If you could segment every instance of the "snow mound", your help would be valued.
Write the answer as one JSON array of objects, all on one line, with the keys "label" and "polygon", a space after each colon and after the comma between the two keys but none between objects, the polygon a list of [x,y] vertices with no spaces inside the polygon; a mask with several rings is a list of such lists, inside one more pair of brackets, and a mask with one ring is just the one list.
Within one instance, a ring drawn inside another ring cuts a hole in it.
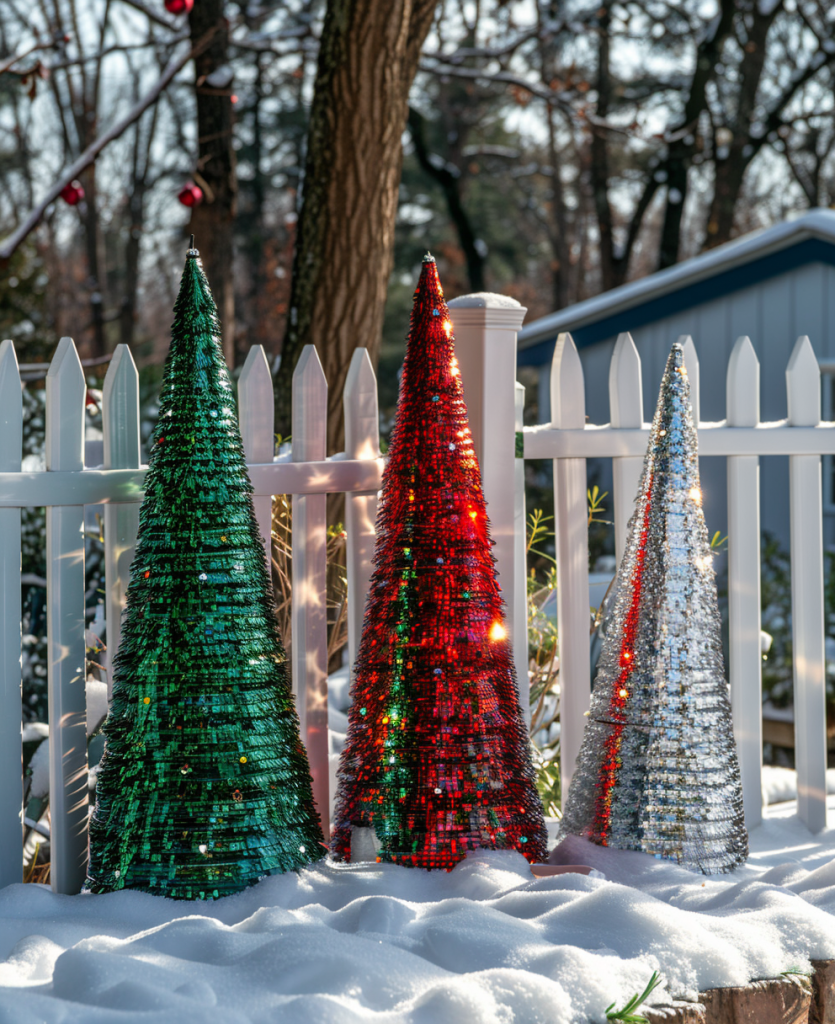
[{"label": "snow mound", "polygon": [[0,1020],[22,1024],[140,1024],[274,1024],[561,1024],[605,1021],[605,1008],[642,990],[653,970],[661,970],[665,984],[650,999],[657,1005],[717,985],[736,985],[835,955],[835,829],[811,837],[788,803],[772,811],[753,835],[750,864],[728,876],[707,878],[646,856],[595,847],[577,838],[566,839],[552,855],[558,861],[590,864],[605,877],[570,874],[534,879],[526,861],[517,853],[481,851],[447,874],[383,865],[318,864],[295,874],[268,878],[244,892],[213,903],[184,903],[133,892],[65,897],[36,885],[14,885],[0,892]]}]

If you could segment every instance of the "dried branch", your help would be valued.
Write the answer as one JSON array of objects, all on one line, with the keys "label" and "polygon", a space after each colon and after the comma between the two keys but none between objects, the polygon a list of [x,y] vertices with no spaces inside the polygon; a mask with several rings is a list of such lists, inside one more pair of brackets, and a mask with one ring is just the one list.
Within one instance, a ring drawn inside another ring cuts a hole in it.
[{"label": "dried branch", "polygon": [[0,247],[0,259],[9,259],[21,243],[39,223],[47,208],[60,194],[64,187],[75,179],[87,167],[94,162],[98,155],[108,144],[116,139],[154,103],[185,64],[209,45],[217,30],[213,28],[191,49],[170,61],[162,75],[144,97],[129,110],[127,114],[110,129],[93,142],[70,167],[63,172],[20,226]]}]

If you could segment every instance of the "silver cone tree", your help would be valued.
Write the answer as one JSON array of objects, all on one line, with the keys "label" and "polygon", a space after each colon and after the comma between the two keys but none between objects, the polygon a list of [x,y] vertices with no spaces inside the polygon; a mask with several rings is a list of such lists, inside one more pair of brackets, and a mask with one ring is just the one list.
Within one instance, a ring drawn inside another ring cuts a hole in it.
[{"label": "silver cone tree", "polygon": [[748,840],[744,822],[742,793],[722,651],[720,621],[712,557],[701,504],[696,435],[692,418],[682,346],[675,344],[667,361],[624,558],[619,569],[612,624],[602,647],[585,735],[561,822],[561,835],[576,834],[605,846],[645,852],[708,874],[726,872],[747,859]]}]

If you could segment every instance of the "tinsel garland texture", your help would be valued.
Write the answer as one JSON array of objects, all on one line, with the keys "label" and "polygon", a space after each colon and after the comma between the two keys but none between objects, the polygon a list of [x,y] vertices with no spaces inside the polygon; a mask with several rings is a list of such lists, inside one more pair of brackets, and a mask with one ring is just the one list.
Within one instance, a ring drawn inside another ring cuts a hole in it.
[{"label": "tinsel garland texture", "polygon": [[310,774],[272,606],[266,559],[255,518],[230,381],[222,354],[216,309],[195,249],[188,254],[175,311],[171,347],[165,367],[158,424],[154,432],[119,650],[114,662],[113,701],[105,726],[106,746],[98,773],[96,808],[90,822],[90,858],[87,888],[97,893],[129,888],[185,899],[214,898],[241,890],[265,875],[299,867],[324,855],[323,835],[312,795]]},{"label": "tinsel garland texture", "polygon": [[675,344],[665,370],[625,553],[618,573],[613,618],[603,644],[585,734],[561,822],[560,835],[580,834],[602,845],[645,852],[709,875],[730,870],[747,859],[748,841],[744,820],[741,784],[723,661],[720,620],[712,556],[702,508],[696,433],[690,407],[689,387],[682,346]]},{"label": "tinsel garland texture", "polygon": [[350,860],[352,828],[373,827],[380,843],[379,860],[410,866],[450,869],[474,848],[515,849],[534,862],[546,854],[546,832],[518,696],[477,460],[470,432],[450,320],[434,260],[426,257],[416,291],[396,417],[383,482],[375,562],[354,678],[346,746],[341,759],[332,849],[337,859]]}]

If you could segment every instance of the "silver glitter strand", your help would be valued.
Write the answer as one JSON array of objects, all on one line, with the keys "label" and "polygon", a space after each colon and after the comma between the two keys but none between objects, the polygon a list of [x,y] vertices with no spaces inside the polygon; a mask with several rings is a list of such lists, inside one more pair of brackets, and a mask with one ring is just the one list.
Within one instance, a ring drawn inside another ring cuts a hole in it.
[{"label": "silver glitter strand", "polygon": [[748,851],[739,768],[732,726],[731,708],[724,669],[716,585],[699,481],[697,436],[693,425],[682,346],[675,344],[666,365],[624,556],[618,572],[612,621],[604,639],[585,734],[562,818],[560,836],[576,834],[611,847],[645,852],[707,874],[726,872],[745,861]]}]

